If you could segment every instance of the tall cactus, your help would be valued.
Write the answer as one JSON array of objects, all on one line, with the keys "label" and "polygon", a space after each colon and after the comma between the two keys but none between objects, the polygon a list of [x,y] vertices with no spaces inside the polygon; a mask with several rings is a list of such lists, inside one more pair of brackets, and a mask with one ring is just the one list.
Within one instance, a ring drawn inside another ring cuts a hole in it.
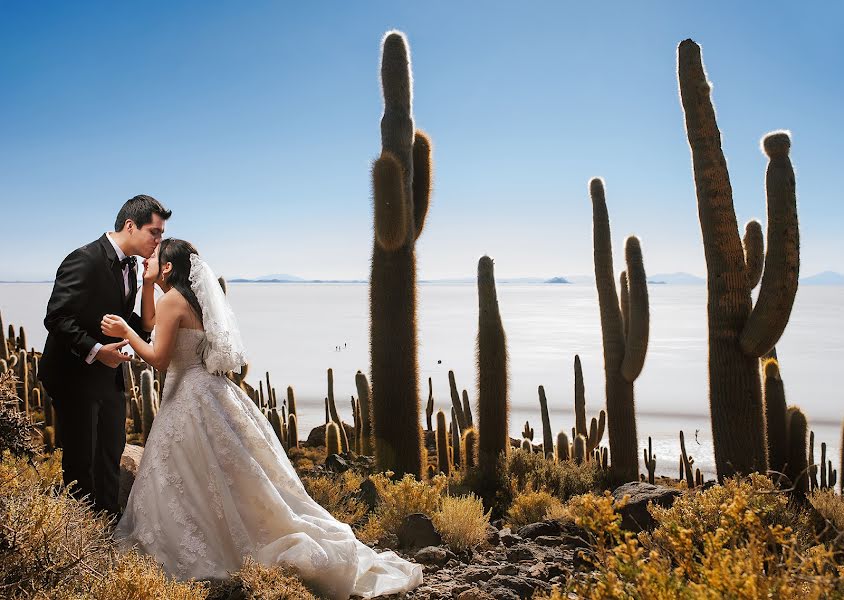
[{"label": "tall cactus", "polygon": [[464,413],[460,394],[456,382],[455,376],[453,371],[449,369],[448,376],[452,406],[460,428],[461,432],[467,428],[468,426]]},{"label": "tall cactus", "polygon": [[461,447],[462,454],[461,458],[463,467],[467,472],[475,467],[477,461],[476,457],[477,439],[477,434],[475,428],[469,428],[463,432],[463,435]]},{"label": "tall cactus", "polygon": [[333,421],[338,425],[340,434],[342,451],[347,453],[350,449],[348,435],[337,410],[334,395],[334,386],[333,369],[329,368],[327,371],[327,380],[328,406],[331,419]]},{"label": "tall cactus", "polygon": [[468,392],[465,388],[462,392],[462,399],[463,413],[466,421],[467,427],[474,427],[474,422],[469,399]]},{"label": "tall cactus", "polygon": [[763,148],[769,159],[766,177],[767,211],[767,248],[757,303],[752,305],[751,290],[759,271],[758,258],[761,248],[755,232],[746,233],[744,246],[740,239],[727,166],[699,46],[691,40],[684,40],[678,48],[678,79],[687,135],[692,155],[694,176],[707,269],[708,297],[710,407],[717,473],[719,480],[737,473],[765,472],[767,468],[762,395],[758,360],[777,343],[788,321],[797,289],[799,266],[799,234],[796,207],[795,178],[789,157],[790,137],[782,131],[769,134],[763,139]]},{"label": "tall cactus", "polygon": [[479,260],[478,269],[479,323],[477,343],[478,389],[479,464],[483,479],[488,484],[493,482],[500,454],[506,454],[509,449],[509,439],[508,422],[509,414],[508,361],[506,338],[500,315],[495,284],[493,260],[485,255]]},{"label": "tall cactus", "polygon": [[5,330],[3,325],[2,314],[0,314],[0,359],[8,363],[9,359],[9,350],[6,339]]},{"label": "tall cactus", "polygon": [[766,434],[768,461],[768,467],[775,480],[783,473],[788,459],[788,441],[786,416],[787,408],[783,385],[779,372],[777,359],[768,359],[763,365],[764,377],[764,397]]},{"label": "tall cactus", "polygon": [[376,462],[380,470],[392,470],[398,476],[408,473],[418,477],[423,473],[423,451],[418,388],[417,323],[415,243],[422,231],[428,208],[431,177],[430,142],[424,134],[414,130],[412,110],[412,83],[409,51],[404,34],[393,31],[385,36],[382,46],[381,78],[384,106],[381,122],[382,151],[372,170],[374,196],[374,239],[371,264],[370,291],[370,315],[372,394],[372,412]]},{"label": "tall cactus", "polygon": [[[593,227],[594,261],[600,311],[604,354],[607,411],[612,474],[618,481],[634,481],[638,479],[638,453],[633,384],[644,366],[649,334],[649,309],[647,285],[639,240],[633,236],[626,238],[625,255],[627,265],[624,309],[623,313],[616,290],[609,222],[603,182],[599,177],[590,180],[590,191],[593,207]],[[578,431],[577,435],[587,435]]]},{"label": "tall cactus", "polygon": [[789,450],[788,462],[786,472],[795,492],[800,493],[805,493],[809,491],[809,461],[807,457],[807,436],[808,424],[805,416],[799,408],[790,407],[788,412],[789,422],[788,430]]},{"label": "tall cactus", "polygon": [[332,421],[327,423],[325,431],[325,439],[327,455],[336,454],[340,454],[342,450],[340,439],[340,429],[336,423]]},{"label": "tall cactus", "polygon": [[571,451],[570,443],[568,437],[564,431],[560,431],[557,436],[557,442],[555,451],[556,453],[556,461],[559,463],[570,459]]},{"label": "tall cactus", "polygon": [[585,388],[583,378],[581,362],[578,354],[574,357],[574,384],[575,398],[574,402],[575,414],[575,433],[581,435],[587,436],[585,402]]}]

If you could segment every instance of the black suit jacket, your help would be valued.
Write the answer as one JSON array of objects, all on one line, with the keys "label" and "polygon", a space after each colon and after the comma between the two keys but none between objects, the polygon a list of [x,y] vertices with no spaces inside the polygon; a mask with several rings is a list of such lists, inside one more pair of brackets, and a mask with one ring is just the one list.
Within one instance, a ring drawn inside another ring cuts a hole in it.
[{"label": "black suit jacket", "polygon": [[64,259],[57,272],[44,323],[49,332],[39,367],[39,376],[51,396],[94,394],[103,385],[114,391],[114,384],[123,389],[121,368],[113,369],[95,360],[90,366],[84,361],[96,343],[108,344],[121,340],[103,335],[99,324],[106,313],[121,315],[132,328],[148,341],[150,334],[142,329],[140,317],[133,311],[137,292],[136,271],[129,271],[130,296],[125,297],[122,268],[113,246],[105,234],[101,238],[75,250]]}]

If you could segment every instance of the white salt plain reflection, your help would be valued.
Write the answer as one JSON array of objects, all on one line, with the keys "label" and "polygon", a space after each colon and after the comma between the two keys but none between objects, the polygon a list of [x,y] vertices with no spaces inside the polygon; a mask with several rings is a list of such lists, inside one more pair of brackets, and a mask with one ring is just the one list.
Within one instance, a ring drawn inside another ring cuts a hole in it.
[{"label": "white salt plain reflection", "polygon": [[[231,284],[229,295],[240,324],[250,357],[249,381],[255,384],[267,369],[280,398],[289,384],[296,390],[301,436],[323,421],[327,367],[334,368],[336,397],[340,413],[351,422],[350,396],[355,395],[354,372],[368,369],[368,287],[364,284]],[[498,292],[510,358],[511,411],[510,430],[518,438],[526,419],[536,430],[535,442],[541,442],[537,387],[544,384],[549,401],[553,431],[570,431],[573,424],[573,357],[578,353],[582,359],[589,418],[603,408],[603,361],[598,306],[593,285],[499,285]],[[707,390],[706,291],[705,286],[650,285],[651,333],[646,364],[635,386],[640,449],[653,437],[658,473],[674,475],[678,472],[679,429],[686,432],[687,450],[707,477],[714,476]],[[803,408],[816,435],[816,458],[821,440],[828,443],[828,456],[838,461],[844,403],[831,377],[844,355],[844,314],[839,309],[844,299],[844,287],[800,287],[789,326],[777,347],[788,401]],[[425,404],[428,377],[432,377],[437,408],[450,409],[447,370],[454,369],[458,385],[468,390],[473,403],[476,399],[474,354],[477,328],[477,294],[474,284],[424,284],[419,287],[420,396]],[[0,307],[5,322],[26,326],[30,345],[41,348],[47,333],[41,324],[51,284],[0,284]]]}]

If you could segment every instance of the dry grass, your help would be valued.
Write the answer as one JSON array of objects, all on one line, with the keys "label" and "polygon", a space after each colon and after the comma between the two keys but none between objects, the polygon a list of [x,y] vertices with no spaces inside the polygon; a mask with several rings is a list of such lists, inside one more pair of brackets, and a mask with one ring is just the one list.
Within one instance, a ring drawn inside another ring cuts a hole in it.
[{"label": "dry grass", "polygon": [[814,599],[844,597],[844,567],[836,564],[832,549],[809,533],[806,515],[765,477],[756,475],[745,479],[733,479],[704,491],[686,493],[669,509],[654,507],[651,511],[658,524],[652,534],[633,535],[620,529],[620,517],[614,510],[612,497],[587,494],[572,499],[566,507],[570,518],[587,532],[590,547],[583,555],[594,571],[588,579],[573,580],[550,597],[561,600],[571,594],[586,598],[679,598],[684,599],[747,598],[797,598]]},{"label": "dry grass", "polygon": [[563,507],[562,502],[556,497],[545,491],[536,491],[528,490],[517,494],[506,515],[507,524],[514,530],[529,524],[534,523],[559,514]]},{"label": "dry grass", "polygon": [[832,489],[821,490],[819,489],[812,492],[809,496],[809,501],[811,505],[823,521],[816,526],[820,536],[831,544],[839,554],[844,555],[844,496],[836,495]]},{"label": "dry grass", "polygon": [[363,481],[363,477],[350,470],[338,475],[311,477],[303,477],[302,481],[308,494],[316,501],[327,510],[337,519],[350,525],[354,525],[360,522],[366,515],[368,511],[368,506],[356,498],[355,494]]},{"label": "dry grass", "polygon": [[326,449],[322,446],[314,448],[301,446],[297,448],[292,448],[287,451],[289,459],[298,473],[302,473],[312,470],[316,465],[323,464],[326,458]]},{"label": "dry grass", "polygon": [[444,496],[440,509],[432,515],[432,522],[445,543],[454,551],[461,551],[476,547],[485,541],[487,528],[490,516],[489,512],[484,512],[483,503],[479,498],[473,495],[458,497]]}]

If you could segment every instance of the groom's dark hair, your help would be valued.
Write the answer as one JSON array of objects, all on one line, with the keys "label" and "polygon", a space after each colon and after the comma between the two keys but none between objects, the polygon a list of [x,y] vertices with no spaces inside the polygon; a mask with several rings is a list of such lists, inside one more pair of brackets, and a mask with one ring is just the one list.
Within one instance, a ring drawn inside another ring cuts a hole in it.
[{"label": "groom's dark hair", "polygon": [[147,195],[137,195],[124,203],[117,215],[115,223],[115,231],[121,231],[125,224],[126,220],[132,220],[139,229],[152,221],[152,215],[156,214],[165,220],[170,218],[172,212],[164,207],[159,201],[152,197]]}]

